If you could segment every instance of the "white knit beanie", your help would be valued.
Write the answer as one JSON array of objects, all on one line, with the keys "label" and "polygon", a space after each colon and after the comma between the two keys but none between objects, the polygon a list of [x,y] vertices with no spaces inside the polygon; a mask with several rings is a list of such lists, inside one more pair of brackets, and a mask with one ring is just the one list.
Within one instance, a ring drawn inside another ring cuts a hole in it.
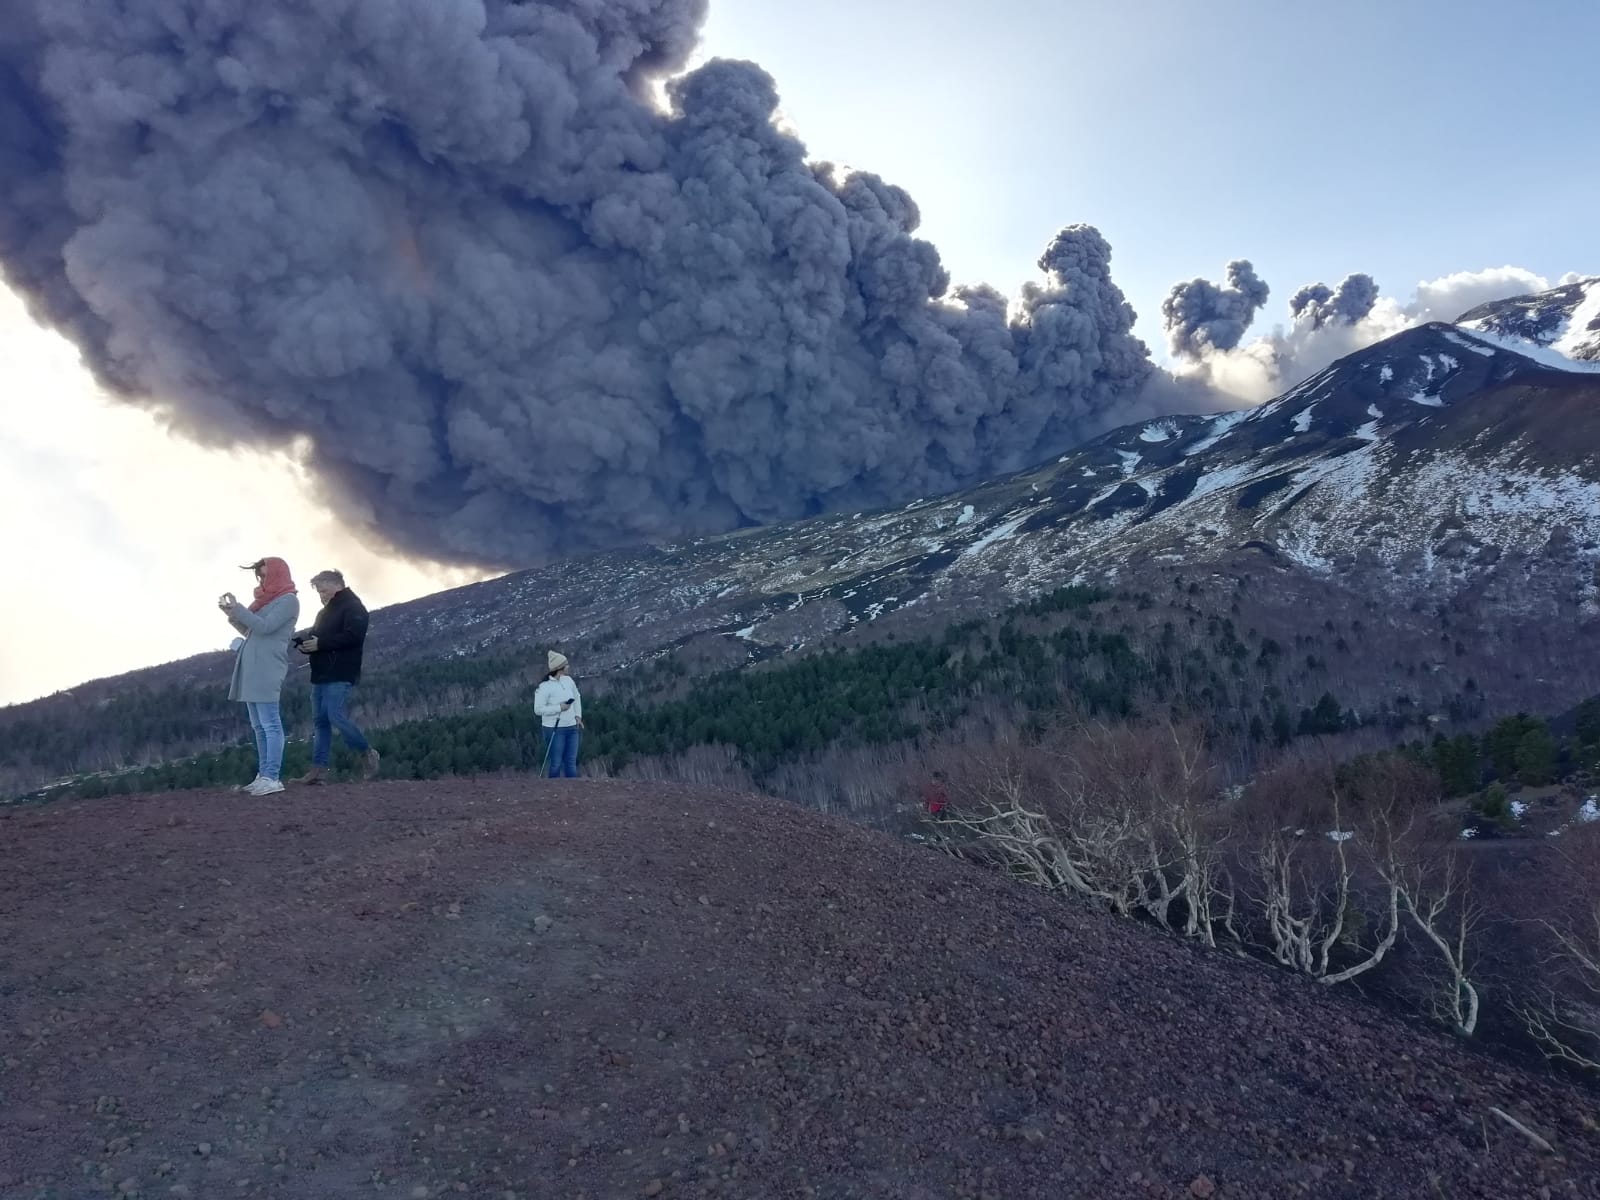
[{"label": "white knit beanie", "polygon": [[568,664],[568,658],[557,651],[552,650],[548,652],[548,669],[549,673],[553,673]]}]

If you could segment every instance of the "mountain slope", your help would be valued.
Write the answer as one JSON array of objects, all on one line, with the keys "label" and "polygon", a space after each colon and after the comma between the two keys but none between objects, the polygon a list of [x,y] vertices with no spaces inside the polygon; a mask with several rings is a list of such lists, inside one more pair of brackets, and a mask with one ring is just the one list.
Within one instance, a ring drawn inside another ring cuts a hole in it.
[{"label": "mountain slope", "polygon": [[1209,417],[1176,417],[1118,430],[1042,468],[960,494],[886,513],[831,516],[632,555],[604,556],[435,597],[395,612],[396,634],[407,642],[454,636],[467,646],[521,639],[581,640],[609,630],[640,652],[710,630],[743,640],[751,650],[794,649],[862,625],[925,612],[951,615],[992,608],[1074,579],[1135,576],[1148,563],[1216,564],[1247,548],[1307,574],[1405,603],[1461,601],[1541,619],[1588,621],[1596,615],[1595,569],[1600,538],[1600,377],[1556,370],[1447,326],[1430,324],[1351,356],[1255,411]]},{"label": "mountain slope", "polygon": [[439,594],[385,611],[380,637],[399,653],[461,653],[508,642],[583,641],[603,634],[637,654],[710,630],[762,647],[789,649],[920,607],[951,614],[1030,595],[1078,577],[1128,575],[1149,560],[1209,563],[1250,545],[1309,572],[1361,584],[1401,600],[1498,587],[1506,574],[1534,571],[1538,585],[1519,592],[1521,608],[1595,612],[1594,568],[1600,544],[1600,378],[1556,370],[1449,326],[1429,324],[1352,355],[1256,410],[1209,417],[1173,417],[1115,431],[1045,467],[959,494],[884,513],[835,515],[644,551],[603,555]]},{"label": "mountain slope", "polygon": [[[114,825],[91,803],[0,816],[0,985],[11,1027],[0,1107],[0,1194],[35,1200],[71,1195],[340,1198],[356,1195],[513,1197],[1016,1198],[1484,1197],[1593,1195],[1600,1149],[1586,1095],[1256,964],[1190,947],[928,851],[772,800],[676,787],[519,780],[357,786],[289,794],[270,805],[236,805],[221,795],[141,798]],[[1545,1156],[1492,1110],[1502,1110],[1556,1146]]]},{"label": "mountain slope", "polygon": [[[1347,357],[1258,409],[1206,417],[1172,417],[1117,430],[1043,467],[961,493],[886,512],[833,515],[658,548],[596,556],[430,596],[377,613],[370,650],[375,670],[408,663],[470,663],[557,643],[580,654],[580,669],[591,677],[677,653],[682,670],[728,669],[818,647],[935,630],[1073,581],[1104,581],[1171,594],[1177,576],[1213,580],[1211,612],[1237,611],[1241,589],[1253,599],[1252,622],[1295,636],[1352,619],[1391,627],[1382,654],[1407,646],[1406,659],[1434,656],[1435,683],[1423,702],[1438,703],[1472,679],[1496,678],[1504,706],[1552,710],[1600,690],[1584,654],[1600,633],[1600,375],[1548,348],[1571,345],[1573,326],[1600,295],[1598,281],[1479,311],[1471,322],[1512,330],[1525,314],[1544,315],[1529,337],[1435,323],[1414,329]],[[0,713],[0,722],[52,720],[145,687],[211,690],[225,676],[227,656],[209,655]],[[437,698],[441,710],[498,701],[470,690]],[[1388,680],[1387,695],[1420,685]]]},{"label": "mountain slope", "polygon": [[720,629],[757,645],[795,647],[824,635],[920,606],[964,608],[973,599],[1021,598],[1078,576],[1130,573],[1144,560],[1166,557],[1205,563],[1253,543],[1314,574],[1335,575],[1363,568],[1362,584],[1401,598],[1481,588],[1513,570],[1539,574],[1539,586],[1522,591],[1521,606],[1595,610],[1594,567],[1600,536],[1600,378],[1551,368],[1452,327],[1430,324],[1350,356],[1257,410],[1211,417],[1176,417],[1115,431],[1048,466],[961,494],[886,513],[831,516],[632,555],[611,555],[517,576],[406,606],[407,637],[425,638],[455,629],[467,642],[522,637],[581,639],[611,627],[661,646],[694,630]]},{"label": "mountain slope", "polygon": [[1536,294],[1493,302],[1474,308],[1458,319],[1458,326],[1495,340],[1509,348],[1537,355],[1542,361],[1570,368],[1573,363],[1594,365],[1600,370],[1600,277],[1592,277]]}]

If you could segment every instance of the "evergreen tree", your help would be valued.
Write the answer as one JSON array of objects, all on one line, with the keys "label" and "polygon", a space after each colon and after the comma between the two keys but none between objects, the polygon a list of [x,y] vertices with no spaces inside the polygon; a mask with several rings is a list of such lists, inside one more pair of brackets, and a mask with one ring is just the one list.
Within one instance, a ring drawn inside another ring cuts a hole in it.
[{"label": "evergreen tree", "polygon": [[1345,714],[1338,700],[1330,693],[1324,693],[1314,708],[1302,710],[1298,731],[1302,735],[1331,734],[1341,732],[1345,727]]},{"label": "evergreen tree", "polygon": [[1476,790],[1481,782],[1480,754],[1477,739],[1469,734],[1463,734],[1451,739],[1437,737],[1431,749],[1432,764],[1440,779],[1444,795],[1448,797],[1467,795]]},{"label": "evergreen tree", "polygon": [[1274,743],[1279,747],[1287,746],[1294,736],[1295,728],[1288,708],[1284,704],[1279,704],[1274,714],[1272,725],[1272,730]]},{"label": "evergreen tree", "polygon": [[1498,783],[1490,786],[1474,807],[1482,816],[1499,825],[1509,825],[1512,820],[1508,797],[1505,788]]},{"label": "evergreen tree", "polygon": [[1524,713],[1520,713],[1501,720],[1484,737],[1484,752],[1489,759],[1497,778],[1504,780],[1514,778],[1518,772],[1518,751],[1524,737],[1543,724]]},{"label": "evergreen tree", "polygon": [[1545,724],[1539,723],[1524,734],[1516,747],[1516,761],[1517,775],[1521,782],[1528,786],[1545,786],[1556,779],[1557,749],[1555,740]]},{"label": "evergreen tree", "polygon": [[1586,747],[1600,745],[1600,695],[1584,701],[1578,708],[1576,719],[1576,731],[1579,742]]}]

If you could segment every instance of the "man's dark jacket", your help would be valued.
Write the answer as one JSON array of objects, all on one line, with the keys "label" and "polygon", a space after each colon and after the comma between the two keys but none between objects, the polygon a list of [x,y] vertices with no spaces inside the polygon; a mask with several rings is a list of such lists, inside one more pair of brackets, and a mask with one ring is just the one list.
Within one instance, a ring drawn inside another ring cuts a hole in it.
[{"label": "man's dark jacket", "polygon": [[309,655],[310,677],[312,684],[335,683],[357,683],[360,677],[364,643],[368,628],[369,617],[366,609],[352,589],[344,588],[335,594],[320,611],[309,633],[317,639],[317,649]]}]

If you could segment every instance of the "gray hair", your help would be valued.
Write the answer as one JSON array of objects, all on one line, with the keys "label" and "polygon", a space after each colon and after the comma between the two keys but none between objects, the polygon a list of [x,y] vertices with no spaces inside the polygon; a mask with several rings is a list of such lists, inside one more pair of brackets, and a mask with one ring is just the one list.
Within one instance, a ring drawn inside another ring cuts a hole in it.
[{"label": "gray hair", "polygon": [[329,569],[320,572],[313,576],[311,582],[313,586],[323,582],[330,582],[336,584],[341,588],[345,586],[345,579],[341,572],[335,569]]}]

